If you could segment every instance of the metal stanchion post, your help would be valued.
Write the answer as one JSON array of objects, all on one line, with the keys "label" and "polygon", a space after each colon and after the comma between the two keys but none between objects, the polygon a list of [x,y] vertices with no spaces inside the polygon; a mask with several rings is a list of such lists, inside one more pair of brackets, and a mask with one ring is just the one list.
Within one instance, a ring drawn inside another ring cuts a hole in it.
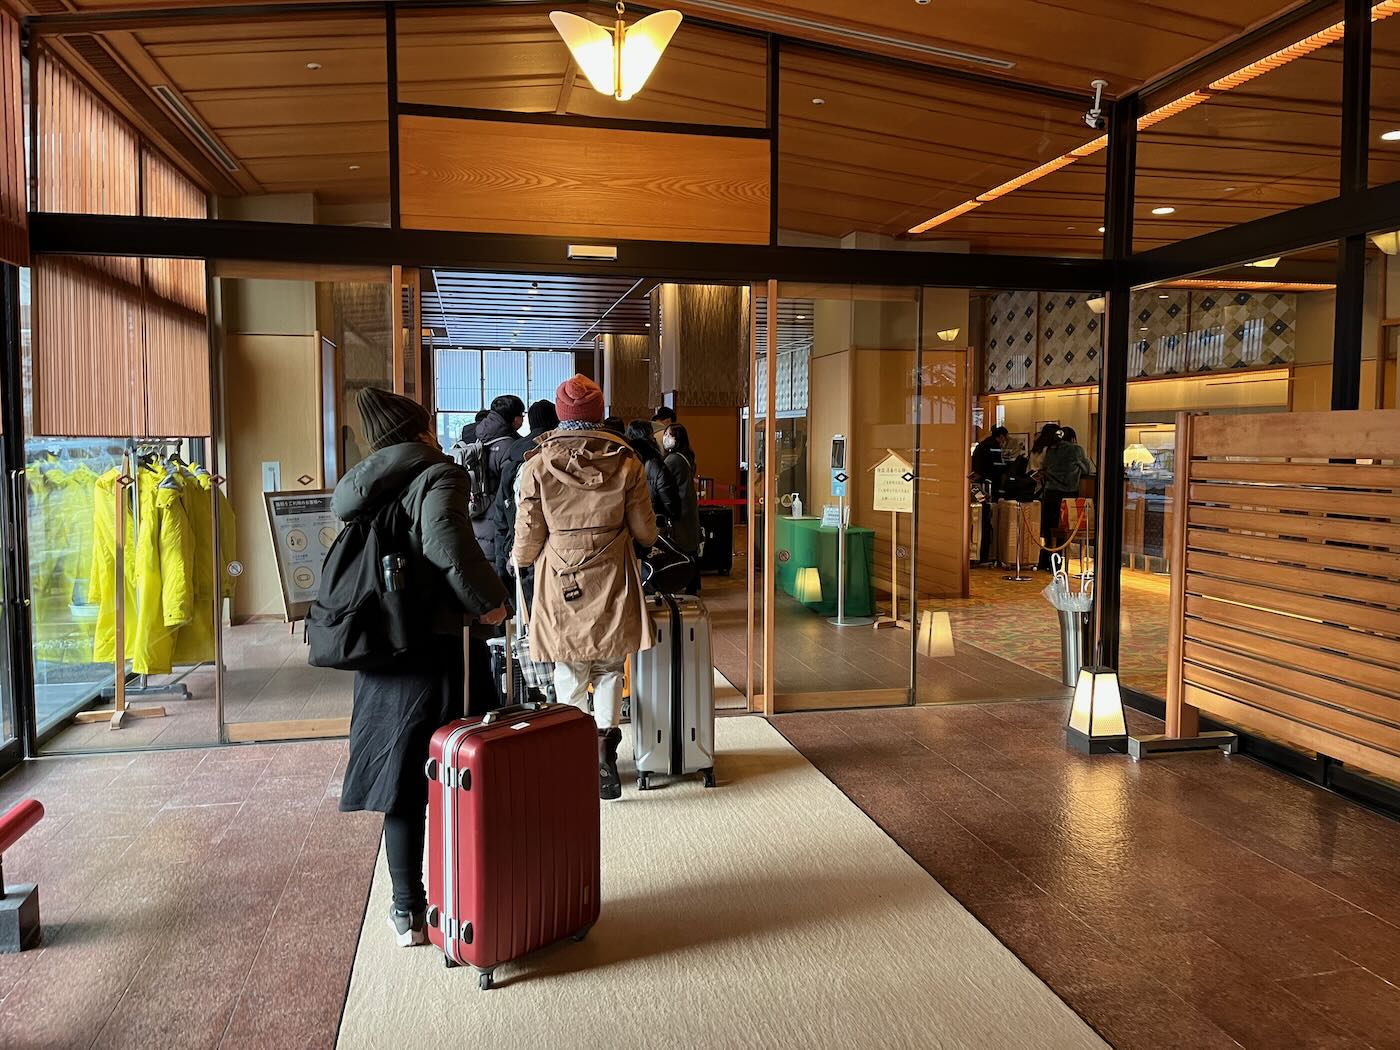
[{"label": "metal stanchion post", "polygon": [[1016,562],[1016,571],[1014,575],[1004,576],[1005,580],[1013,582],[1030,582],[1034,578],[1022,574],[1022,546],[1023,518],[1021,510],[1022,505],[1018,502],[1016,503],[1015,536]]},{"label": "metal stanchion post", "polygon": [[843,494],[838,499],[839,524],[837,541],[838,547],[838,592],[836,617],[827,621],[837,627],[868,626],[874,622],[873,617],[863,617],[847,618],[846,613],[847,537],[847,519],[845,498]]}]

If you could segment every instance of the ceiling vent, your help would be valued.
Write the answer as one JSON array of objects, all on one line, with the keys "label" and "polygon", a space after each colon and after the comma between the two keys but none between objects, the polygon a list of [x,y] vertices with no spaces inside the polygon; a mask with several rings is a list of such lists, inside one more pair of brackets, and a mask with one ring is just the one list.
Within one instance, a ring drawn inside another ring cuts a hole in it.
[{"label": "ceiling vent", "polygon": [[165,85],[155,85],[153,91],[170,110],[183,127],[213,156],[226,171],[231,173],[239,171],[239,165],[223,146],[218,142],[200,120],[190,111],[181,98]]}]

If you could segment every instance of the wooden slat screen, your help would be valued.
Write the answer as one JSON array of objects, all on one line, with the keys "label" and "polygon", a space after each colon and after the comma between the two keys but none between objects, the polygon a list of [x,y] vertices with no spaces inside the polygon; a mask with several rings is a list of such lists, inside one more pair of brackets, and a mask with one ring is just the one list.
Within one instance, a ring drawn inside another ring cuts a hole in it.
[{"label": "wooden slat screen", "polygon": [[38,211],[128,215],[139,214],[139,144],[137,135],[129,125],[49,53],[39,53],[38,90],[37,165]]},{"label": "wooden slat screen", "polygon": [[[210,391],[205,268],[202,260],[38,256],[33,263],[33,374],[35,431],[44,436],[202,436],[210,433]],[[44,209],[206,219],[207,197],[203,190],[157,153],[141,145],[134,131],[56,60],[44,54],[40,68],[40,203]]]},{"label": "wooden slat screen", "polygon": [[1183,415],[1178,419],[1175,505],[1186,509],[1174,526],[1168,704],[1174,724],[1190,726],[1200,710],[1276,739],[1400,780],[1400,462],[1400,410],[1211,417]]},{"label": "wooden slat screen", "polygon": [[27,183],[25,161],[22,73],[19,23],[9,12],[0,10],[0,260],[19,266],[27,266],[29,260],[27,226]]}]

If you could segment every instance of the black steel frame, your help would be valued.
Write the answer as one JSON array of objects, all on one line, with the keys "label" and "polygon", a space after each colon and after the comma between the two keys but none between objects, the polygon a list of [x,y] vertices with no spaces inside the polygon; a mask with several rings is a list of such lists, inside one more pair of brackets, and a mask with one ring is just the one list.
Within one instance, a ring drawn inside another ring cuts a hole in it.
[{"label": "black steel frame", "polygon": [[[1374,230],[1400,227],[1400,183],[1369,187],[1368,156],[1371,22],[1367,0],[1345,0],[1341,181],[1336,198],[1145,252],[1132,250],[1137,115],[1146,99],[1187,81],[1224,57],[1328,8],[1333,0],[1311,0],[1197,61],[1115,101],[1111,115],[1103,258],[1097,260],[786,247],[777,243],[780,61],[783,46],[813,49],[1049,101],[1076,105],[1082,99],[1071,93],[692,18],[691,23],[766,40],[768,79],[765,127],[750,128],[510,114],[401,103],[397,93],[396,11],[412,9],[490,7],[534,2],[530,0],[366,0],[341,4],[295,3],[40,15],[24,19],[30,53],[43,35],[205,21],[379,15],[385,19],[389,125],[391,226],[385,229],[41,213],[30,214],[31,247],[34,252],[418,266],[452,266],[531,273],[597,273],[695,280],[769,280],[920,285],[931,287],[1103,291],[1109,299],[1100,403],[1099,463],[1121,462],[1130,322],[1125,306],[1134,288],[1333,242],[1339,245],[1333,408],[1354,407],[1360,380],[1365,237]],[[572,124],[769,139],[772,183],[770,237],[767,245],[677,244],[652,241],[619,241],[615,263],[572,263],[563,239],[522,235],[485,235],[403,229],[398,218],[398,119],[405,114]],[[1110,469],[1099,476],[1098,565],[1116,567],[1120,563],[1123,525],[1122,480]],[[1102,661],[1116,666],[1120,601],[1117,571],[1099,575],[1094,635]],[[18,376],[17,325],[7,293],[7,370]],[[5,433],[20,434],[19,383],[9,383]],[[7,441],[7,467],[23,469],[22,443]]]}]

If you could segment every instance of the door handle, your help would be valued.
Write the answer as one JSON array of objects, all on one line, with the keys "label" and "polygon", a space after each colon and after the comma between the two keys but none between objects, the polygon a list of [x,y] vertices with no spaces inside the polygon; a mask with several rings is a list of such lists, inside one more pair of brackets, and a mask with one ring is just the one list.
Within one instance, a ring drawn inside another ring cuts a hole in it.
[{"label": "door handle", "polygon": [[7,545],[10,555],[10,569],[12,580],[9,590],[17,607],[25,609],[29,608],[32,600],[28,568],[21,557],[28,537],[27,472],[23,468],[10,471],[10,496],[11,512],[9,516],[11,535],[7,537]]}]

